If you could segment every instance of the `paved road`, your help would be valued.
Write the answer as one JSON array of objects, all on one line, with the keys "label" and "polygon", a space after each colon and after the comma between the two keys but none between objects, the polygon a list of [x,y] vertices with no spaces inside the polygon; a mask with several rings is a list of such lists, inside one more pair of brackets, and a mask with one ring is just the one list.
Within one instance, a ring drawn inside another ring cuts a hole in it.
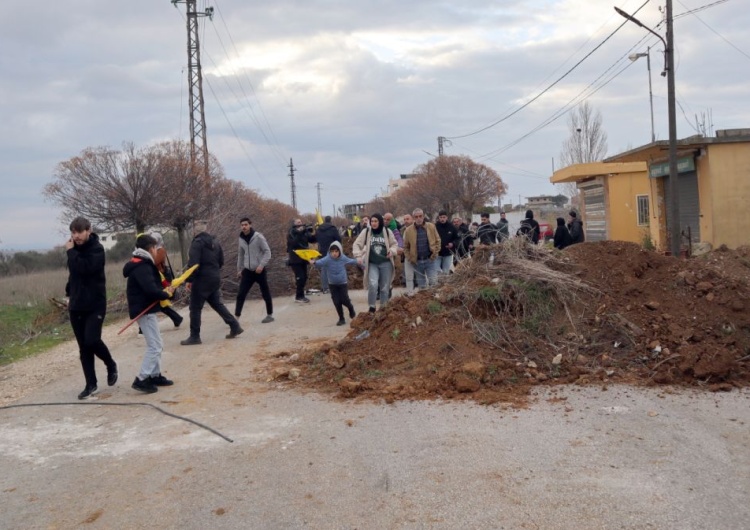
[{"label": "paved road", "polygon": [[[522,410],[449,402],[408,402],[385,405],[339,402],[267,382],[259,366],[272,354],[344,334],[327,297],[319,296],[307,307],[276,299],[276,323],[252,325],[263,317],[262,302],[250,301],[242,322],[247,331],[235,341],[223,340],[227,330],[214,313],[207,311],[202,347],[181,347],[177,344],[187,333],[162,323],[165,340],[164,369],[177,385],[146,397],[130,389],[144,345],[133,332],[114,337],[115,327],[108,328],[108,340],[120,365],[121,379],[117,386],[102,391],[97,403],[150,403],[208,425],[235,441],[231,444],[213,433],[145,407],[81,406],[27,407],[0,411],[0,529],[134,528],[147,526],[187,529],[465,529],[746,529],[750,527],[750,391],[716,394],[621,387],[541,389],[530,408]],[[71,366],[18,403],[73,402],[83,380],[71,346]],[[364,308],[364,292],[354,292],[355,306]]]}]

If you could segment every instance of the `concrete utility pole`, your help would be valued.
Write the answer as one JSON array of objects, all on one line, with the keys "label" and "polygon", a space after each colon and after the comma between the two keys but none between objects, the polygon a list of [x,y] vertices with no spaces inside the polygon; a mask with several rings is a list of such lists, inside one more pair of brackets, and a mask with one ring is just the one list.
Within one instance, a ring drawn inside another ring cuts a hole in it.
[{"label": "concrete utility pole", "polygon": [[207,7],[204,13],[197,13],[197,0],[170,0],[175,6],[179,3],[185,3],[187,7],[188,59],[189,94],[191,139],[190,137],[191,157],[192,164],[203,172],[203,178],[208,178],[209,172],[209,160],[206,136],[206,130],[200,54],[198,17],[208,17],[212,19],[214,7]]},{"label": "concrete utility pole", "polygon": [[681,238],[679,192],[678,170],[677,165],[677,147],[675,85],[674,58],[674,44],[673,21],[672,0],[666,0],[666,40],[653,30],[647,27],[637,19],[618,8],[614,8],[617,13],[658,37],[664,45],[665,66],[662,76],[666,75],[668,83],[668,110],[669,132],[669,179],[667,192],[669,196],[666,206],[667,214],[667,224],[669,231],[670,252],[674,257],[679,257],[681,252]]},{"label": "concrete utility pole", "polygon": [[672,0],[666,0],[666,26],[667,30],[666,41],[667,50],[665,51],[667,63],[668,96],[669,132],[669,162],[670,174],[668,186],[669,196],[668,214],[671,210],[671,219],[667,219],[670,232],[670,248],[673,256],[679,257],[681,252],[681,237],[678,172],[677,159],[677,142],[675,96],[674,47],[673,15],[672,6]]},{"label": "concrete utility pole", "polygon": [[319,181],[316,186],[317,190],[317,213],[322,216],[322,212],[321,191],[321,184]]},{"label": "concrete utility pole", "polygon": [[293,208],[297,211],[296,191],[296,187],[294,177],[295,170],[292,158],[290,158],[290,163],[287,167],[291,170],[289,174],[291,183],[291,199]]}]

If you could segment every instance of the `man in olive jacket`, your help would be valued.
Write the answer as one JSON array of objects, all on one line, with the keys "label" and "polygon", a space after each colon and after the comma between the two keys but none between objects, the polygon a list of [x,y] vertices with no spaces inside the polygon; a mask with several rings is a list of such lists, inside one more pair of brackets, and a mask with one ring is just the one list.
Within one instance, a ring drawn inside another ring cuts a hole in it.
[{"label": "man in olive jacket", "polygon": [[195,220],[194,225],[194,231],[195,235],[191,243],[187,268],[197,264],[198,268],[188,280],[187,286],[191,293],[190,300],[190,336],[179,344],[184,345],[190,345],[201,344],[200,332],[201,326],[201,315],[203,307],[206,302],[218,313],[229,327],[231,332],[225,337],[231,339],[236,337],[244,331],[237,320],[232,315],[222,302],[220,286],[220,270],[224,264],[224,258],[223,251],[217,239],[206,231],[208,223],[203,220]]},{"label": "man in olive jacket", "polygon": [[416,273],[417,283],[418,288],[436,285],[437,281],[438,265],[437,259],[441,248],[441,240],[437,230],[433,223],[425,221],[424,212],[420,209],[415,209],[413,213],[414,223],[406,229],[403,236],[404,242],[404,251],[405,259],[411,263]]}]

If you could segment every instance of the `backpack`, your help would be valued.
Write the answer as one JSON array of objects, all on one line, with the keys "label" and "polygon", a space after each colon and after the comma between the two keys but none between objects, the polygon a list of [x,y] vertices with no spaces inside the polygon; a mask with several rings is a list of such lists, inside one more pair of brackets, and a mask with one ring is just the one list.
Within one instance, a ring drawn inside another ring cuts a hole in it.
[{"label": "backpack", "polygon": [[525,237],[530,240],[532,236],[533,227],[524,219],[521,223],[516,235]]}]

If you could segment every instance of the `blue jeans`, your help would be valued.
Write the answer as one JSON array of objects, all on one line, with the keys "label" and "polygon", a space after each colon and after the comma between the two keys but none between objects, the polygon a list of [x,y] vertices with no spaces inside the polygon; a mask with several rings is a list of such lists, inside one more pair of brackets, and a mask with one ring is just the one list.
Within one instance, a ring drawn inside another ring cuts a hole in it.
[{"label": "blue jeans", "polygon": [[437,260],[439,269],[442,274],[449,274],[451,267],[453,263],[453,256],[454,255],[450,254],[446,256],[438,256]]},{"label": "blue jeans", "polygon": [[388,302],[390,294],[391,283],[393,272],[393,264],[389,261],[378,264],[368,263],[368,303],[369,307],[375,307],[378,291],[380,292],[380,307],[384,307]]},{"label": "blue jeans", "polygon": [[437,260],[425,259],[418,259],[414,267],[416,274],[418,288],[423,288],[426,286],[434,286],[437,282],[437,272],[439,266]]},{"label": "blue jeans", "polygon": [[157,317],[155,313],[148,313],[138,320],[139,325],[146,342],[146,349],[138,378],[144,380],[151,376],[158,376],[161,372],[161,355],[163,348],[162,338],[159,329]]}]

